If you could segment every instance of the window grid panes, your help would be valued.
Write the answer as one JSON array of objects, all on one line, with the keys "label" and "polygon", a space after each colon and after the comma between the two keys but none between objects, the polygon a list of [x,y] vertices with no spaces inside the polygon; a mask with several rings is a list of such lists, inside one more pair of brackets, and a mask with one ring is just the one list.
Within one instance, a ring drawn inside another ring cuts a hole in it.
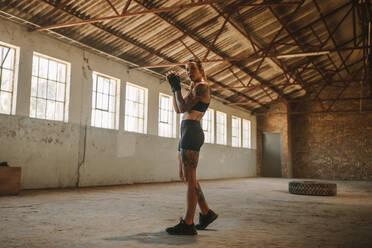
[{"label": "window grid panes", "polygon": [[175,137],[176,135],[175,129],[176,120],[176,116],[174,110],[173,112],[172,98],[171,96],[163,94],[159,94],[159,118],[158,135],[164,137]]},{"label": "window grid panes", "polygon": [[251,122],[248,120],[243,119],[243,126],[242,124],[243,133],[242,146],[246,148],[251,148]]},{"label": "window grid panes", "polygon": [[127,131],[141,133],[146,133],[146,111],[147,93],[147,89],[137,86],[133,84],[127,83],[126,88],[126,93],[125,116],[125,130]]},{"label": "window grid panes", "polygon": [[15,114],[14,108],[13,103],[14,105],[14,88],[15,80],[16,58],[16,49],[5,44],[1,43],[0,46],[0,113],[5,114]]},{"label": "window grid panes", "polygon": [[216,143],[219,144],[226,145],[226,122],[227,117],[226,113],[221,112],[217,111],[216,114]]},{"label": "window grid panes", "polygon": [[241,118],[240,118],[233,116],[232,117],[232,146],[235,147],[241,147]]},{"label": "window grid panes", "polygon": [[68,83],[68,76],[69,64],[46,56],[34,53],[33,59],[31,89],[30,117],[44,119],[62,121],[67,121],[67,104],[66,98]]},{"label": "window grid panes", "polygon": [[93,71],[92,78],[93,89],[92,98],[92,108],[91,125],[99,128],[118,129],[118,124],[117,120],[118,116],[118,108],[119,104],[117,100],[118,92],[119,80]]},{"label": "window grid panes", "polygon": [[205,139],[205,143],[214,143],[214,110],[212,109],[208,109],[205,113],[202,119],[202,126],[204,133]]}]

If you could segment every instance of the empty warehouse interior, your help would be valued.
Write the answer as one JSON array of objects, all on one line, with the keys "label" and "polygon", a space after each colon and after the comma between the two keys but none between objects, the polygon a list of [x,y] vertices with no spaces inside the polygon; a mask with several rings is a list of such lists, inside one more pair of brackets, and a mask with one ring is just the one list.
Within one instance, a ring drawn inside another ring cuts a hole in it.
[{"label": "empty warehouse interior", "polygon": [[[339,0],[331,1],[309,0],[170,0],[5,0],[0,2],[0,247],[359,247],[372,247],[372,54],[371,50],[372,8],[370,0]],[[191,228],[187,221],[194,216],[193,235],[169,235],[178,228]],[[211,216],[211,211],[218,214],[204,225],[201,220]],[[205,86],[209,90],[199,95],[198,89]],[[196,137],[202,137],[201,148],[194,148],[199,141]],[[175,83],[168,74],[180,80]]]}]

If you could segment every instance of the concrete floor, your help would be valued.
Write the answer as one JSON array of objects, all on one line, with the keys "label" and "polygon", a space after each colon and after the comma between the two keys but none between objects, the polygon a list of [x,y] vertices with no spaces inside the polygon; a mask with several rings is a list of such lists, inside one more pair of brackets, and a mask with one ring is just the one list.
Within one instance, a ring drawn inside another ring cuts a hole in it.
[{"label": "concrete floor", "polygon": [[175,224],[184,212],[185,188],[182,183],[151,184],[62,190],[37,190],[23,191],[19,196],[7,197],[0,197],[0,247],[39,247],[64,247],[68,248],[87,247],[205,247],[320,247],[372,247],[372,182],[356,182],[342,181],[338,182],[338,197],[299,196],[288,193],[288,179],[250,178],[240,179],[208,181],[200,182],[210,206],[221,216],[208,230],[200,231],[198,236],[191,237],[183,236],[168,236],[163,229]]}]

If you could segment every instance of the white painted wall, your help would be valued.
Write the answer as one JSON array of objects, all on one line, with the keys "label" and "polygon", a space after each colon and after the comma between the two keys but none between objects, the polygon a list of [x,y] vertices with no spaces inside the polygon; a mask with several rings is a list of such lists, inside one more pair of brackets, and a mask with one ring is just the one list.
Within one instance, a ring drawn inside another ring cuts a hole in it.
[{"label": "white painted wall", "polygon": [[[0,161],[8,161],[10,165],[22,167],[22,188],[74,187],[79,177],[79,186],[110,185],[145,182],[161,182],[178,180],[177,146],[178,139],[158,137],[158,103],[159,93],[172,94],[166,82],[147,72],[135,70],[129,70],[127,65],[119,61],[110,59],[74,46],[37,32],[28,32],[25,27],[0,18],[0,41],[20,47],[20,59],[18,80],[16,116],[0,115]],[[212,144],[206,144],[202,147],[198,169],[198,178],[203,179],[256,176],[256,119],[247,112],[227,106],[213,99],[210,108],[228,113],[227,126],[227,146]],[[72,63],[71,64],[69,119],[68,123],[28,118],[30,101],[32,59],[33,51]],[[89,127],[91,110],[92,70],[121,79],[120,100],[120,120],[119,131]],[[147,135],[124,132],[125,86],[126,81],[148,88],[148,116]],[[252,121],[252,149],[231,148],[231,114]],[[178,126],[180,116],[176,119]]]}]

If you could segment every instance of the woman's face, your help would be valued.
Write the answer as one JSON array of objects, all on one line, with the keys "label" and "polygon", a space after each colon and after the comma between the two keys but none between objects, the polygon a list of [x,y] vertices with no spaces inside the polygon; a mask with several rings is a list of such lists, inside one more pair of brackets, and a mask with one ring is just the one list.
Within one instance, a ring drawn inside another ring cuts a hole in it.
[{"label": "woman's face", "polygon": [[187,64],[186,65],[186,72],[190,80],[194,82],[198,82],[202,81],[203,76],[202,75],[196,62],[191,62]]}]

